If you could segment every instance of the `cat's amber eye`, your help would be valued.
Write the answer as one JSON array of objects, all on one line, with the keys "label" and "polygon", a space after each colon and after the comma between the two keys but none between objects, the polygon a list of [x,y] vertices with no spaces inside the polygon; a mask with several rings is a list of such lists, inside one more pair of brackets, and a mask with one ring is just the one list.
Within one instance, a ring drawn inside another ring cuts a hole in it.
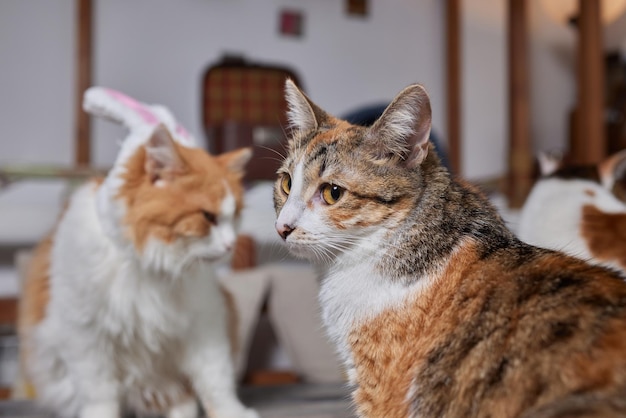
[{"label": "cat's amber eye", "polygon": [[338,186],[330,184],[324,184],[321,188],[321,195],[323,199],[328,205],[332,205],[336,203],[342,197],[344,193],[344,189]]},{"label": "cat's amber eye", "polygon": [[217,224],[217,219],[216,215],[210,212],[206,211],[203,210],[202,213],[204,217],[210,224],[215,225]]},{"label": "cat's amber eye", "polygon": [[281,181],[281,187],[283,192],[287,195],[289,195],[291,188],[291,178],[288,174],[284,174]]}]

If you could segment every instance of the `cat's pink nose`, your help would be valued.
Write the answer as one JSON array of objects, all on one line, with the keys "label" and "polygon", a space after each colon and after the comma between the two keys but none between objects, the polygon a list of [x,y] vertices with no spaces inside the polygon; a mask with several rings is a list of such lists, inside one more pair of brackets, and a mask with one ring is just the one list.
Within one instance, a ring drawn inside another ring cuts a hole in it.
[{"label": "cat's pink nose", "polygon": [[289,225],[285,224],[281,226],[277,225],[276,227],[277,231],[284,241],[285,240],[286,240],[288,236],[292,233],[295,228]]}]

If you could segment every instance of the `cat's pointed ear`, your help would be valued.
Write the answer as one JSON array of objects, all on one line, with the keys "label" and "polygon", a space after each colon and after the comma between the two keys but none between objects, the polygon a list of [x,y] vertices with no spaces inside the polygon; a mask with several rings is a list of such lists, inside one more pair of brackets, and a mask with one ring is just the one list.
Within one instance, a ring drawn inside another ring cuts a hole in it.
[{"label": "cat's pointed ear", "polygon": [[549,176],[555,172],[561,167],[562,163],[562,157],[551,153],[543,152],[538,152],[537,158],[539,165],[540,172],[542,176]]},{"label": "cat's pointed ear", "polygon": [[145,145],[146,155],[145,166],[145,170],[153,183],[170,181],[177,175],[185,171],[185,164],[178,152],[177,147],[171,134],[162,123],[155,128],[150,138]]},{"label": "cat's pointed ear", "polygon": [[609,190],[619,199],[626,202],[626,150],[623,150],[612,155],[603,161],[598,166],[598,170],[601,180],[602,185]]},{"label": "cat's pointed ear", "polygon": [[251,158],[253,153],[251,148],[247,147],[225,153],[218,156],[217,159],[229,170],[234,173],[241,178],[245,175],[245,167]]},{"label": "cat's pointed ear", "polygon": [[291,79],[287,79],[285,85],[285,97],[288,105],[287,116],[291,127],[301,131],[306,131],[316,129],[329,119],[329,115],[311,101],[296,85]]},{"label": "cat's pointed ear", "polygon": [[427,155],[429,144],[429,137],[431,129],[431,109],[429,96],[421,85],[415,84],[404,89],[398,94],[376,122],[372,126],[369,131],[378,158],[385,159],[392,155],[401,157],[408,168],[413,168],[421,164]]}]

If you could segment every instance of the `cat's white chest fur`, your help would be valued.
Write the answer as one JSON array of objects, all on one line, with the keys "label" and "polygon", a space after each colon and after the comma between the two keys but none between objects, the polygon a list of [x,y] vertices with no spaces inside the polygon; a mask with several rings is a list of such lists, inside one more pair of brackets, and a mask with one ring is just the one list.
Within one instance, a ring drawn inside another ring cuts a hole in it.
[{"label": "cat's white chest fur", "polygon": [[[361,325],[374,318],[379,314],[388,309],[401,308],[406,301],[417,296],[428,286],[431,281],[429,277],[425,277],[408,286],[401,280],[394,281],[382,274],[376,266],[378,258],[370,256],[360,255],[358,250],[351,254],[344,255],[337,264],[324,272],[320,290],[319,299],[322,310],[322,318],[329,336],[336,344],[339,354],[347,369],[350,381],[354,384],[356,379],[349,340],[352,333]],[[346,263],[345,259],[354,260]]]}]

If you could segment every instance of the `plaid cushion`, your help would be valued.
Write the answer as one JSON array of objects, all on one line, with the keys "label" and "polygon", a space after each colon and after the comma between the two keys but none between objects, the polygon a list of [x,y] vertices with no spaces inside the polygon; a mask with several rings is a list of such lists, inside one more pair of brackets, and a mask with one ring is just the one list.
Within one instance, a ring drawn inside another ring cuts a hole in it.
[{"label": "plaid cushion", "polygon": [[209,71],[205,79],[204,92],[204,117],[205,125],[210,126],[220,125],[226,121],[232,121],[253,124],[286,126],[286,102],[284,98],[284,84],[287,77],[294,78],[293,74],[285,70],[253,66],[219,66]]},{"label": "plaid cushion", "polygon": [[205,132],[207,136],[209,150],[214,153],[220,153],[242,147],[252,147],[254,156],[246,168],[246,180],[275,179],[275,174],[281,160],[280,156],[285,150],[287,119],[286,115],[287,105],[284,95],[284,86],[286,78],[291,78],[296,84],[300,85],[296,74],[288,68],[253,64],[240,60],[226,60],[209,68],[204,77],[203,105],[202,109]]}]

